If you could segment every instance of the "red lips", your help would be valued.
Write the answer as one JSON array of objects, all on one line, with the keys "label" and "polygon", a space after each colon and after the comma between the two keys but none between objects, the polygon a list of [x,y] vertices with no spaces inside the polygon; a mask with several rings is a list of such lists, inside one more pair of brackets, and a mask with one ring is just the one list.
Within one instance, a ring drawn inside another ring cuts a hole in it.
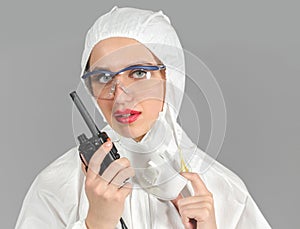
[{"label": "red lips", "polygon": [[114,112],[114,116],[118,122],[123,123],[131,123],[135,121],[137,121],[136,120],[142,112],[137,111],[129,109],[124,109],[126,110],[116,110],[118,111]]}]

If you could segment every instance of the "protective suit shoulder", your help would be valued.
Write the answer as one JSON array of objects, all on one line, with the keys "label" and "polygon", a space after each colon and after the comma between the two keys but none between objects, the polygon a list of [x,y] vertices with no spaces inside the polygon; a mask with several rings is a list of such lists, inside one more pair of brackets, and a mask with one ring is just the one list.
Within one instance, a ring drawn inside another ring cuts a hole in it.
[{"label": "protective suit shoulder", "polygon": [[244,182],[236,173],[229,169],[219,162],[217,161],[216,160],[213,166],[216,171],[219,174],[225,178],[229,182],[235,185],[236,187],[245,192],[248,192],[248,190]]},{"label": "protective suit shoulder", "polygon": [[66,185],[72,181],[81,173],[80,163],[80,159],[78,155],[77,147],[74,147],[69,150],[50,164],[44,169],[39,174],[36,179],[40,189],[52,190],[53,189],[57,191],[56,187],[63,185],[63,186]]},{"label": "protective suit shoulder", "polygon": [[40,173],[35,179],[31,185],[29,190],[23,202],[22,206],[16,225],[16,229],[30,228],[34,229],[41,228],[45,229],[48,228],[85,228],[84,221],[78,219],[78,215],[76,215],[78,205],[82,189],[83,175],[80,165],[80,159],[78,159],[77,147],[74,147],[54,161],[43,170]]}]

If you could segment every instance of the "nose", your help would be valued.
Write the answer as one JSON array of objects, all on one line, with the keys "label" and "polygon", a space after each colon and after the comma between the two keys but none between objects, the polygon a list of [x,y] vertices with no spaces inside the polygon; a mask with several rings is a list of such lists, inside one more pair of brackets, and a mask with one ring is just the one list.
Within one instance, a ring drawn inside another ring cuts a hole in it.
[{"label": "nose", "polygon": [[133,99],[132,93],[130,93],[130,90],[125,86],[124,81],[124,77],[121,76],[123,75],[119,75],[113,80],[115,80],[114,85],[114,99],[116,103],[127,103],[132,101]]}]

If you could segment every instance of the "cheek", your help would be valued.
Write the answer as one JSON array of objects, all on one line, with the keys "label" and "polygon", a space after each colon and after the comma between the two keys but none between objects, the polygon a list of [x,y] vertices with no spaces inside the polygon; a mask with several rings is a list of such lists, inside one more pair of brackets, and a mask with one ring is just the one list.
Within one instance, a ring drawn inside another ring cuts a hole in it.
[{"label": "cheek", "polygon": [[111,122],[112,106],[111,102],[103,100],[103,101],[98,100],[97,102],[99,107],[101,110],[103,114],[108,122]]},{"label": "cheek", "polygon": [[140,105],[143,107],[144,115],[145,116],[150,119],[154,119],[153,120],[157,119],[158,115],[159,112],[162,111],[163,105],[163,101],[157,100],[148,100],[150,101],[145,101]]}]

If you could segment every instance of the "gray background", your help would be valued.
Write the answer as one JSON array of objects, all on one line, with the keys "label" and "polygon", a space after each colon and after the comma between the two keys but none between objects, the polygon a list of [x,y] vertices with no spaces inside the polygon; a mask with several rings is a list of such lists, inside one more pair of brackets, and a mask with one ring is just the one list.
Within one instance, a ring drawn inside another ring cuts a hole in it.
[{"label": "gray background", "polygon": [[[0,12],[1,40],[0,45],[1,65],[1,174],[1,212],[0,216],[1,228],[13,228],[20,210],[23,199],[35,176],[51,162],[75,145],[72,129],[72,106],[68,94],[79,85],[80,60],[84,42],[85,34],[95,19],[115,6],[132,6],[140,8],[156,10],[162,9],[170,18],[182,42],[183,47],[200,57],[213,72],[223,92],[228,115],[227,132],[222,149],[217,160],[238,174],[245,182],[250,192],[266,218],[274,228],[299,228],[298,215],[300,202],[298,196],[300,192],[298,176],[300,169],[297,165],[299,161],[299,129],[300,125],[299,90],[300,57],[299,2],[295,1],[197,1],[140,1],[29,1],[1,2]],[[203,147],[204,141],[200,141],[198,146]]]}]

